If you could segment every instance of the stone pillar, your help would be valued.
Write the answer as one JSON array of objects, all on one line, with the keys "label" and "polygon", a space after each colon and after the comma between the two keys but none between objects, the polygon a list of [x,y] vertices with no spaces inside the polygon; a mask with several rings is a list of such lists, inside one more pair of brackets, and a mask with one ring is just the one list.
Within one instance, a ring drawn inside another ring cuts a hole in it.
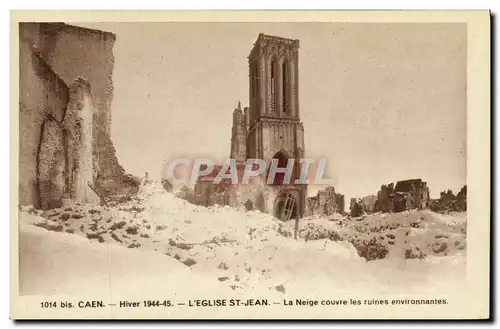
[{"label": "stone pillar", "polygon": [[[297,125],[295,129],[296,135],[296,148],[301,149],[303,153],[305,151],[304,132],[304,128],[302,124],[301,123]],[[298,154],[298,156],[304,156],[299,154]]]},{"label": "stone pillar", "polygon": [[266,104],[265,112],[266,114],[270,114],[271,110],[271,69],[272,71],[271,62],[271,57],[269,57],[265,59],[265,73],[266,81],[265,85],[266,87],[265,91],[266,95],[266,100],[265,104]]},{"label": "stone pillar", "polygon": [[288,80],[289,85],[288,102],[290,110],[290,115],[294,118],[296,114],[295,93],[295,83],[296,85],[295,78],[295,67],[294,63],[291,59],[288,63],[287,69],[289,73],[288,78],[289,76],[289,82]]},{"label": "stone pillar", "polygon": [[277,66],[276,87],[276,108],[278,115],[278,116],[282,116],[283,98],[283,84],[282,86],[283,78],[283,73],[282,66],[283,62],[284,61],[280,60],[277,62]]},{"label": "stone pillar", "polygon": [[258,95],[260,116],[265,115],[266,111],[266,78],[266,66],[265,59],[261,58],[259,65],[258,87],[258,91],[259,91]]},{"label": "stone pillar", "polygon": [[262,127],[262,138],[263,144],[262,149],[263,147],[262,157],[269,165],[270,157],[272,157],[272,154],[270,154],[270,147],[271,137],[270,128],[268,124],[264,123]]},{"label": "stone pillar", "polygon": [[294,102],[295,106],[294,111],[295,111],[295,115],[298,119],[300,117],[299,100],[299,78],[298,67],[299,55],[297,50],[295,50],[295,54],[293,63],[293,67],[292,69],[294,73],[294,80],[293,78],[294,84],[294,88],[293,92],[294,96]]},{"label": "stone pillar", "polygon": [[259,127],[256,129],[257,141],[258,149],[257,158],[261,159],[262,157],[263,152],[262,147],[263,149],[262,134],[262,129],[263,128]]},{"label": "stone pillar", "polygon": [[71,85],[69,93],[70,97],[65,118],[63,125],[68,132],[68,136],[71,140],[69,144],[71,148],[68,152],[68,159],[70,163],[68,170],[68,180],[69,184],[68,188],[69,196],[77,202],[86,203],[98,203],[100,199],[89,187],[88,183],[94,185],[93,144],[94,139],[93,130],[93,118],[95,110],[92,104],[92,97],[90,91],[90,85],[86,80],[79,78]]},{"label": "stone pillar", "polygon": [[249,85],[248,83],[249,89],[249,108],[250,106],[249,115],[249,124],[251,124],[255,121],[256,113],[256,108],[257,104],[255,95],[255,89],[254,91],[255,85],[254,69],[254,64],[252,60],[249,60]]},{"label": "stone pillar", "polygon": [[66,165],[63,144],[63,131],[58,122],[52,119],[46,119],[43,124],[43,128],[38,155],[37,172],[38,170],[38,184],[41,209],[46,210],[62,206],[62,200],[65,184],[64,169]]}]

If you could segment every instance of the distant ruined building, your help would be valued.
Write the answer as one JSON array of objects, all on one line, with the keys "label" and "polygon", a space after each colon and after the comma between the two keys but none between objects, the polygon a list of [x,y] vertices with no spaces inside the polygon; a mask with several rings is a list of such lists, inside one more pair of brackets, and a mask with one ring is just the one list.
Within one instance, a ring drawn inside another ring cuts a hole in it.
[{"label": "distant ruined building", "polygon": [[318,191],[317,195],[313,197],[309,197],[308,200],[309,214],[311,215],[330,216],[336,213],[344,214],[345,200],[344,195],[336,193],[334,187],[330,186],[322,190]]},{"label": "distant ruined building", "polygon": [[[277,159],[279,168],[286,168],[288,159],[297,160],[304,157],[304,129],[300,117],[298,97],[298,57],[299,41],[260,34],[248,56],[249,70],[249,106],[242,111],[240,102],[234,112],[230,156],[238,162],[238,172],[243,171],[243,162],[250,158],[263,159],[268,165],[272,159]],[[295,170],[290,184],[283,184],[283,174],[278,174],[272,186],[262,181],[260,185],[242,186],[232,186],[228,184],[208,184],[214,179],[209,175],[200,178],[195,188],[195,193],[199,202],[205,205],[216,204],[245,204],[247,208],[259,209],[285,220],[304,216],[307,201],[306,186],[292,184],[299,172]]]},{"label": "distant ruined building", "polygon": [[351,214],[356,213],[356,215],[378,212],[400,212],[415,209],[429,209],[436,212],[459,211],[466,211],[467,207],[467,198],[466,196],[467,186],[463,187],[456,196],[449,190],[440,193],[440,198],[435,200],[431,199],[427,183],[419,179],[409,179],[411,180],[398,181],[395,186],[391,183],[387,185],[382,185],[376,196],[370,195],[359,199],[351,198],[350,205],[350,210]]},{"label": "distant ruined building", "polygon": [[373,213],[375,210],[376,203],[377,201],[377,196],[373,195],[368,195],[370,196],[366,196],[361,199],[361,203],[365,212],[368,213]]},{"label": "distant ruined building", "polygon": [[455,196],[451,190],[443,191],[440,193],[440,197],[436,200],[432,200],[430,205],[430,209],[437,212],[458,211],[467,211],[467,186],[465,185]]},{"label": "distant ruined building", "polygon": [[351,198],[350,201],[350,205],[349,209],[351,217],[358,217],[364,214],[365,212],[365,208],[364,210],[362,199]]},{"label": "distant ruined building", "polygon": [[389,212],[399,212],[412,209],[425,209],[429,207],[429,189],[426,182],[424,182],[420,179],[409,179],[411,180],[397,181],[395,188],[393,183],[386,185],[382,185],[377,195],[377,200],[374,207],[374,211]]},{"label": "distant ruined building", "polygon": [[60,23],[19,23],[19,203],[23,205],[32,204],[38,208],[45,209],[60,207],[65,199],[81,202],[98,202],[98,197],[89,185],[104,195],[132,192],[137,190],[138,182],[136,178],[126,174],[118,162],[110,136],[111,113],[110,108],[113,92],[112,78],[114,34]]}]

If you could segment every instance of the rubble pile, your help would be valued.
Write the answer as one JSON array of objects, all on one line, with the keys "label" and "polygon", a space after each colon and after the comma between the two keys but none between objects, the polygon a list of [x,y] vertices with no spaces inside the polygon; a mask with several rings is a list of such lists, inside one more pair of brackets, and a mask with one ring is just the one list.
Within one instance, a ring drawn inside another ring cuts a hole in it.
[{"label": "rubble pile", "polygon": [[[446,256],[456,253],[465,252],[466,246],[466,220],[465,213],[438,214],[427,210],[420,211],[416,210],[399,213],[377,213],[352,219],[330,220],[326,218],[304,218],[298,235],[305,240],[328,239],[335,241],[349,241],[356,249],[359,256],[368,260],[382,259],[387,257],[406,258],[415,258],[422,259],[428,256]],[[282,234],[288,236],[293,229],[292,225],[288,225],[285,229],[281,228]]]},{"label": "rubble pile", "polygon": [[467,201],[466,196],[467,190],[467,186],[464,186],[455,196],[451,190],[443,191],[440,194],[440,198],[431,202],[430,207],[432,211],[445,214],[450,212],[465,211],[467,210]]},{"label": "rubble pile", "polygon": [[[85,238],[96,244],[116,244],[130,249],[154,251],[175,259],[193,271],[206,275],[236,291],[262,289],[291,293],[304,286],[299,283],[312,277],[322,277],[326,283],[335,285],[336,281],[354,280],[358,283],[379,281],[387,285],[386,277],[377,272],[362,270],[368,260],[400,258],[419,261],[430,257],[452,255],[465,251],[465,216],[435,214],[429,211],[417,211],[394,214],[375,214],[355,219],[338,215],[327,217],[312,217],[301,219],[298,230],[298,239],[294,240],[294,221],[282,222],[271,216],[257,211],[244,211],[225,206],[204,207],[191,204],[166,191],[161,184],[150,183],[143,186],[136,195],[109,202],[107,206],[76,203],[66,207],[42,211],[29,207],[22,207],[20,220],[23,225],[33,225],[62,234],[75,235]],[[358,273],[354,278],[352,273]]]}]

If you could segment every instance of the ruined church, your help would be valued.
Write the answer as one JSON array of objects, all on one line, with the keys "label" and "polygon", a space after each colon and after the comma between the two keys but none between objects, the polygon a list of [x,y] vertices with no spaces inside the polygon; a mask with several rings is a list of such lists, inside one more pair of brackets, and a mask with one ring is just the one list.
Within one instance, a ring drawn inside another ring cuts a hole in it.
[{"label": "ruined church", "polygon": [[[260,33],[248,57],[249,71],[249,106],[242,110],[239,102],[233,113],[233,123],[231,141],[230,158],[235,159],[240,170],[247,159],[253,158],[262,159],[268,164],[275,158],[278,162],[278,167],[285,168],[289,159],[297,160],[304,157],[304,128],[300,118],[299,102],[298,63],[299,40],[288,39],[280,37],[267,35]],[[266,185],[267,194],[247,201],[256,204],[257,209],[271,213],[279,218],[286,220],[304,216],[307,197],[307,185],[283,184],[283,175],[278,174],[272,185]],[[230,204],[237,197],[233,187],[208,186],[212,184],[203,176],[195,188],[195,193],[203,199],[202,204],[209,205],[217,202],[217,195],[223,195],[223,204]],[[299,176],[298,170],[294,170],[290,184]],[[212,200],[206,200],[215,192]]]}]

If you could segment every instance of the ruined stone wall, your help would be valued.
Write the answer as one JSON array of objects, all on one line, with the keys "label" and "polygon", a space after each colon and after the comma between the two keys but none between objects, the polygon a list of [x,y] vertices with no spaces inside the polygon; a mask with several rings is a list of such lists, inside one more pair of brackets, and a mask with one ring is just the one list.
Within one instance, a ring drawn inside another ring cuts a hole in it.
[{"label": "ruined stone wall", "polygon": [[95,111],[93,122],[93,141],[94,185],[106,195],[133,192],[137,190],[139,184],[139,180],[126,174],[116,158],[110,134],[111,113],[110,109],[113,93],[112,75],[114,64],[113,47],[116,37],[111,33],[77,27],[60,23],[20,23],[20,36],[36,48],[41,56],[58,76],[70,87],[77,79],[84,79],[90,85],[91,104]]},{"label": "ruined stone wall", "polygon": [[387,185],[382,185],[380,189],[377,194],[377,200],[374,209],[375,212],[379,211],[384,212],[389,212],[393,211],[393,200],[392,200],[394,192],[394,185],[395,184],[391,183]]},{"label": "ruined stone wall", "polygon": [[[69,98],[67,86],[37,54],[33,52],[30,44],[21,38],[20,42],[19,65],[19,199],[20,204],[32,204],[40,208],[38,176],[40,173],[42,180],[47,179],[54,166],[62,166],[48,159],[49,156],[40,156],[40,149],[43,154],[48,153],[53,155],[57,154],[60,162],[60,156],[63,134],[59,127],[64,117],[65,109]],[[45,181],[43,188],[48,188],[49,181]],[[50,194],[46,190],[42,193]]]},{"label": "ruined stone wall", "polygon": [[[414,209],[426,209],[429,205],[429,189],[426,182],[422,182],[419,178],[419,180],[414,180],[398,181],[395,188],[394,183],[386,185],[382,185],[377,194],[377,196],[373,211],[390,212],[397,212]],[[404,183],[411,184],[406,188],[403,189],[399,187]]]},{"label": "ruined stone wall", "polygon": [[296,126],[287,122],[269,121],[271,122],[262,122],[261,136],[258,136],[258,140],[261,141],[262,149],[262,157],[268,164],[277,152],[284,150],[289,157],[295,157],[296,146],[295,131]]},{"label": "ruined stone wall", "polygon": [[94,120],[95,110],[92,104],[92,96],[90,92],[90,86],[88,82],[82,79],[78,79],[69,87],[69,99],[63,124],[63,127],[66,134],[65,144],[66,154],[66,186],[65,197],[82,203],[93,202],[97,202],[98,196],[89,188],[88,183],[92,184],[94,180],[93,144]]},{"label": "ruined stone wall", "polygon": [[20,159],[19,198],[20,204],[32,204],[41,209],[48,209],[62,206],[63,199],[68,198],[82,202],[92,202],[97,200],[97,196],[90,191],[86,183],[93,181],[92,133],[93,127],[93,111],[88,84],[82,80],[76,82],[69,88],[42,58],[35,52],[30,43],[22,40],[20,44],[20,59],[19,132],[19,153]]},{"label": "ruined stone wall", "polygon": [[343,214],[345,211],[345,199],[344,195],[340,194],[336,194],[336,201],[338,206],[337,211],[338,213]]},{"label": "ruined stone wall", "polygon": [[466,185],[457,193],[456,197],[451,190],[443,191],[440,194],[440,198],[428,203],[430,203],[429,208],[433,211],[437,212],[458,211],[467,211],[467,195],[466,197],[467,189]]},{"label": "ruined stone wall", "polygon": [[317,196],[308,198],[308,202],[309,212],[312,215],[329,216],[335,213],[344,213],[344,197],[342,194],[336,193],[334,188],[330,186],[322,190],[318,191]]},{"label": "ruined stone wall", "polygon": [[362,201],[363,207],[366,213],[371,213],[375,211],[375,205],[377,201],[377,196],[373,195],[369,195],[364,197],[363,196]]}]

